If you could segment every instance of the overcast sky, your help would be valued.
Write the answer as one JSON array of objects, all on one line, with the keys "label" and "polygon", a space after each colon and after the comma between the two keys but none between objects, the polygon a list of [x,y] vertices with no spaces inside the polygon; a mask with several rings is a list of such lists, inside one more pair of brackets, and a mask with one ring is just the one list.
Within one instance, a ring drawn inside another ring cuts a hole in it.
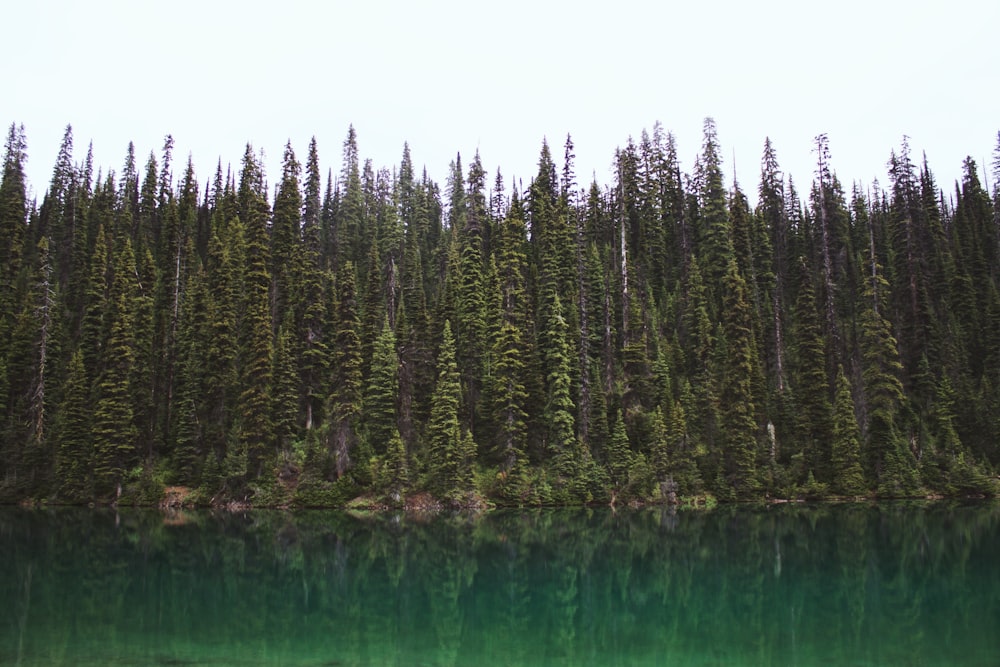
[{"label": "overcast sky", "polygon": [[415,162],[443,185],[450,161],[460,152],[466,167],[478,147],[487,172],[529,180],[535,172],[541,141],[546,136],[560,165],[566,133],[573,135],[579,184],[610,182],[614,150],[658,120],[676,136],[683,169],[689,171],[700,148],[703,117],[715,117],[731,183],[734,163],[742,188],[755,197],[763,142],[770,135],[783,168],[805,193],[814,169],[813,138],[823,132],[829,136],[833,166],[842,182],[887,183],[884,164],[905,133],[917,159],[924,150],[941,186],[949,190],[966,155],[989,165],[1000,128],[999,2],[972,0],[946,2],[851,0],[818,3],[801,0],[634,1],[586,2],[431,0],[347,2],[174,0],[170,2],[36,0],[10,3],[3,11],[0,122],[26,125],[29,180],[39,200],[47,186],[65,124],[73,124],[77,161],[93,140],[96,165],[120,171],[129,141],[135,141],[141,168],[151,150],[159,154],[166,133],[175,136],[175,177],[191,152],[202,185],[213,175],[218,159],[237,168],[247,141],[266,152],[269,182],[276,183],[283,146],[288,139],[303,162],[311,135],[317,138],[322,169],[340,170],[342,144],[350,123],[357,129],[361,155],[380,167],[397,165],[407,140]]}]

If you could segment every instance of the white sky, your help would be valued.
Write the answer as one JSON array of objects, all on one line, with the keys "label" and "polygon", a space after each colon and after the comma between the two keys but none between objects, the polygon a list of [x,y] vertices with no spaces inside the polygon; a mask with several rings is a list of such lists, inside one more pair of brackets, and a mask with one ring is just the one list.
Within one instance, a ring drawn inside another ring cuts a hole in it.
[{"label": "white sky", "polygon": [[804,0],[637,1],[589,2],[434,0],[348,2],[175,0],[171,2],[30,0],[3,8],[0,123],[25,123],[28,141],[28,177],[39,200],[47,187],[65,124],[73,124],[77,162],[93,140],[96,166],[120,172],[129,140],[136,144],[140,169],[152,149],[158,156],[167,132],[175,136],[175,179],[191,152],[202,187],[213,174],[218,159],[237,168],[247,140],[266,152],[269,182],[278,181],[280,157],[288,138],[303,162],[310,137],[316,135],[322,168],[340,171],[342,143],[351,122],[357,130],[361,155],[380,167],[397,165],[407,140],[415,163],[443,185],[449,163],[459,151],[466,168],[477,147],[491,179],[499,165],[507,179],[533,177],[543,136],[547,137],[559,165],[567,131],[573,135],[579,184],[610,183],[614,150],[658,120],[677,137],[683,170],[689,171],[700,148],[703,117],[714,116],[726,159],[726,179],[731,183],[733,155],[742,188],[755,200],[763,142],[770,135],[782,166],[804,196],[813,173],[813,138],[824,131],[829,136],[833,165],[848,191],[852,181],[888,183],[884,163],[906,133],[916,160],[924,150],[940,185],[949,191],[966,155],[989,165],[1000,128],[1000,42],[1000,2],[953,0],[949,2],[856,0],[817,3]]}]

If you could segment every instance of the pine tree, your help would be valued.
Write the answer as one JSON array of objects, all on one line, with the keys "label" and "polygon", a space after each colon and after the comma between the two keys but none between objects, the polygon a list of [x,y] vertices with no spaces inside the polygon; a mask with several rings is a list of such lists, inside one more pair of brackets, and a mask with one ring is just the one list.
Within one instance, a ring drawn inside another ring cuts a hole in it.
[{"label": "pine tree", "polygon": [[285,316],[285,321],[278,331],[274,348],[272,374],[273,381],[271,410],[272,414],[271,418],[277,449],[287,458],[291,455],[292,445],[299,437],[298,420],[299,407],[298,375],[295,363],[292,339],[294,324],[290,313]]},{"label": "pine tree", "polygon": [[405,447],[398,430],[393,428],[386,446],[385,462],[386,470],[386,477],[385,484],[387,496],[395,503],[399,503],[405,490],[409,484],[409,467]]},{"label": "pine tree", "polygon": [[815,138],[817,161],[816,181],[812,192],[813,208],[816,213],[818,227],[816,240],[818,263],[823,279],[820,284],[820,301],[822,308],[825,333],[830,338],[833,351],[839,351],[841,338],[836,312],[837,278],[841,274],[838,258],[842,255],[851,256],[851,251],[841,252],[846,236],[844,229],[847,216],[839,184],[831,169],[828,139],[824,133]]},{"label": "pine tree", "polygon": [[798,436],[792,440],[802,443],[787,453],[792,456],[801,452],[804,466],[795,472],[799,477],[793,481],[801,483],[810,471],[822,482],[828,481],[829,446],[832,431],[830,393],[826,372],[826,342],[824,338],[812,283],[812,274],[803,256],[799,260],[800,274],[800,284],[794,310],[796,320],[794,333],[797,343],[793,370]]},{"label": "pine tree", "polygon": [[[199,401],[204,407],[203,437],[206,456],[213,461],[222,460],[233,437],[236,418],[239,413],[242,390],[239,360],[243,341],[240,331],[247,314],[243,307],[246,266],[246,243],[245,228],[238,216],[227,220],[226,203],[221,201],[216,210],[209,250],[209,258],[206,279],[215,288],[205,297],[206,319],[206,331],[203,337],[195,331],[190,335],[197,336],[203,348],[205,393],[200,395]],[[197,305],[196,291],[191,283],[188,289],[188,300]]]},{"label": "pine tree", "polygon": [[438,377],[431,399],[431,415],[427,430],[429,462],[429,487],[440,497],[454,496],[470,490],[466,485],[469,479],[468,470],[471,465],[466,452],[468,445],[464,443],[458,415],[461,392],[458,368],[455,359],[455,342],[449,322],[445,321],[442,342],[437,361]]},{"label": "pine tree", "polygon": [[109,254],[103,225],[98,225],[93,252],[90,259],[89,273],[85,295],[85,308],[81,324],[80,347],[88,377],[95,378],[100,374],[100,362],[105,341],[105,314],[107,303],[107,294],[109,286]]},{"label": "pine tree", "polygon": [[367,262],[368,270],[365,282],[365,290],[361,306],[361,341],[362,375],[366,380],[369,376],[375,342],[382,328],[383,322],[389,317],[385,289],[383,283],[383,274],[378,243],[378,238],[371,240]]},{"label": "pine tree", "polygon": [[677,490],[676,481],[670,475],[671,470],[670,449],[666,422],[661,407],[657,406],[650,417],[649,423],[650,437],[650,462],[656,483],[658,495],[661,499],[676,503]]},{"label": "pine tree", "polygon": [[110,324],[110,332],[103,357],[103,370],[96,386],[98,399],[94,410],[93,423],[94,463],[94,490],[98,497],[120,496],[126,476],[139,461],[139,453],[136,448],[138,433],[134,423],[133,396],[130,385],[130,375],[134,359],[134,340],[131,314],[128,307],[130,292],[130,276],[134,280],[135,266],[131,243],[125,238],[116,254],[113,286],[109,297],[107,319]]},{"label": "pine tree", "polygon": [[547,142],[543,142],[538,173],[530,186],[528,203],[529,223],[537,265],[540,269],[543,296],[550,287],[563,301],[564,315],[569,321],[576,322],[575,304],[575,256],[574,230],[570,223],[565,205],[560,202],[560,189],[555,174],[555,167]]},{"label": "pine tree", "polygon": [[850,384],[844,373],[843,366],[838,366],[833,414],[833,426],[831,446],[831,464],[833,489],[839,493],[847,495],[859,495],[865,492],[865,482],[861,462],[860,433],[855,414]]},{"label": "pine tree", "polygon": [[162,446],[172,441],[175,435],[170,430],[174,424],[174,398],[178,389],[178,365],[177,342],[182,295],[187,275],[207,253],[208,240],[199,225],[198,187],[194,173],[193,158],[189,156],[179,193],[174,196],[170,163],[173,141],[169,134],[165,141],[163,163],[161,168],[155,218],[160,223],[159,239],[147,247],[154,256],[149,264],[152,275],[142,291],[152,296],[152,332],[149,345],[152,361],[147,370],[150,375],[152,402],[156,407],[153,430],[154,446]]},{"label": "pine tree", "polygon": [[352,124],[343,145],[343,161],[341,179],[343,190],[336,223],[336,251],[335,266],[340,266],[347,261],[360,262],[367,254],[367,225],[364,196],[362,187],[361,168],[356,132]]},{"label": "pine tree", "polygon": [[527,417],[526,405],[528,394],[525,385],[527,346],[523,338],[527,319],[526,311],[527,307],[524,282],[525,258],[523,248],[525,233],[523,214],[519,200],[515,193],[507,218],[500,227],[497,267],[499,293],[496,297],[501,321],[492,343],[491,358],[493,363],[490,388],[493,418],[496,429],[493,458],[505,473],[512,472],[526,453]]},{"label": "pine tree", "polygon": [[[729,260],[733,255],[732,225],[727,210],[727,199],[722,176],[720,149],[714,119],[706,118],[704,122],[704,137],[698,179],[700,187],[698,194],[700,206],[699,233],[700,245],[699,260],[711,294],[714,285],[720,285],[726,274]],[[715,304],[710,313],[719,311]],[[721,293],[713,303],[721,299]]]},{"label": "pine tree", "polygon": [[647,410],[653,393],[650,382],[652,374],[648,350],[649,344],[647,337],[648,329],[642,307],[640,294],[634,294],[631,298],[627,298],[627,327],[624,332],[621,356],[623,386],[622,395],[622,405],[625,410],[627,420]]},{"label": "pine tree", "polygon": [[12,319],[17,301],[17,280],[22,267],[28,216],[24,168],[26,160],[26,141],[23,126],[11,124],[6,141],[3,162],[3,174],[0,180],[0,342],[0,352],[3,352],[12,326]]},{"label": "pine tree", "polygon": [[730,258],[728,269],[723,287],[723,309],[726,314],[725,324],[726,354],[720,388],[720,399],[726,480],[738,497],[746,497],[756,490],[755,468],[758,428],[756,420],[755,398],[752,391],[752,381],[758,369],[750,309],[746,296],[746,287],[734,258]]},{"label": "pine tree", "polygon": [[352,450],[357,440],[358,420],[361,414],[362,391],[363,387],[361,341],[359,333],[361,326],[357,311],[354,263],[348,261],[342,267],[337,279],[338,299],[337,329],[334,356],[335,377],[330,411],[331,451],[334,457],[337,477],[341,476],[352,466],[352,462],[361,463],[352,456]]},{"label": "pine tree", "polygon": [[271,224],[269,272],[272,280],[271,293],[273,322],[281,323],[285,321],[286,312],[298,306],[297,300],[301,290],[301,274],[303,269],[301,219],[303,204],[300,188],[301,167],[289,142],[285,147],[282,165],[282,177],[275,197]]},{"label": "pine tree", "polygon": [[65,292],[69,286],[71,259],[75,236],[81,232],[77,210],[77,175],[72,159],[73,135],[71,126],[67,125],[60,146],[49,187],[38,213],[38,231],[51,239],[53,264],[58,270],[54,279],[61,292]]},{"label": "pine tree", "polygon": [[0,363],[4,365],[0,395],[7,399],[2,406],[0,429],[2,440],[0,444],[0,458],[5,480],[17,480],[17,471],[23,445],[23,420],[16,405],[24,400],[23,374],[18,367],[26,362],[25,353],[17,350],[18,340],[25,337],[15,335],[18,323],[24,297],[20,284],[28,235],[28,208],[24,170],[26,159],[26,142],[23,124],[19,127],[12,123],[7,136],[3,160],[3,173],[0,179]]},{"label": "pine tree", "polygon": [[407,224],[405,236],[405,247],[402,261],[401,280],[402,284],[400,313],[397,336],[399,347],[399,384],[400,431],[405,443],[412,449],[417,443],[419,426],[424,423],[429,412],[428,399],[432,390],[433,380],[432,372],[433,358],[430,342],[430,324],[428,313],[419,240],[415,224]]},{"label": "pine tree", "polygon": [[482,379],[485,374],[484,355],[487,345],[486,301],[487,295],[484,271],[483,250],[486,223],[485,174],[477,151],[469,170],[467,189],[464,200],[466,208],[463,227],[458,231],[459,259],[457,284],[454,285],[456,305],[456,358],[460,368],[463,398],[461,412],[461,421],[464,429],[478,431],[477,415],[482,392]]},{"label": "pine tree", "polygon": [[155,271],[154,259],[149,249],[143,246],[136,252],[136,288],[129,304],[132,318],[135,356],[130,382],[134,402],[133,409],[138,437],[137,447],[144,460],[151,461],[161,452],[156,452],[157,445],[162,443],[162,436],[157,417],[161,408],[159,404],[159,394],[156,390],[155,362],[158,350],[154,348],[154,297]]},{"label": "pine tree", "polygon": [[370,374],[364,398],[364,419],[369,446],[377,455],[392,456],[388,450],[393,437],[399,437],[397,425],[396,404],[398,391],[396,337],[386,318],[375,342]]},{"label": "pine tree", "polygon": [[686,278],[686,285],[682,286],[685,299],[681,316],[681,327],[680,344],[686,353],[684,375],[690,381],[691,401],[685,408],[689,433],[694,441],[709,444],[714,436],[718,400],[715,385],[715,379],[711,373],[710,364],[717,342],[709,312],[708,294],[702,279],[699,260],[691,258]]},{"label": "pine tree", "polygon": [[90,390],[83,363],[82,353],[78,350],[71,355],[63,401],[59,408],[59,415],[54,430],[54,442],[56,450],[56,474],[59,497],[74,502],[83,502],[91,497],[91,410],[89,398]]},{"label": "pine tree", "polygon": [[789,233],[783,181],[775,150],[768,137],[765,142],[762,160],[760,187],[758,191],[758,214],[768,236],[771,256],[763,258],[771,263],[769,274],[774,277],[771,289],[771,321],[766,328],[768,334],[765,348],[768,374],[779,393],[784,393],[786,380],[785,345],[785,326],[788,300],[785,287],[790,278]]},{"label": "pine tree", "polygon": [[689,438],[687,428],[685,410],[680,400],[674,400],[666,420],[667,457],[669,464],[669,477],[676,486],[676,491],[681,497],[692,495],[702,491],[702,482],[696,460],[694,445]]},{"label": "pine tree", "polygon": [[611,432],[606,454],[606,464],[613,490],[612,502],[624,492],[628,484],[629,478],[629,472],[632,466],[634,457],[621,412],[619,411],[616,416]]},{"label": "pine tree", "polygon": [[[226,391],[214,383],[224,381],[214,372],[210,351],[215,348],[209,341],[219,343],[208,334],[212,328],[210,298],[207,292],[204,270],[190,275],[183,297],[177,332],[176,392],[173,398],[174,408],[170,414],[170,432],[172,444],[170,454],[176,482],[194,487],[199,477],[199,467],[203,460],[217,463],[217,452],[208,436],[219,429],[216,422],[224,420],[217,412],[220,408],[212,404],[215,391]],[[223,452],[224,441],[216,449]],[[219,489],[211,488],[213,494]]]},{"label": "pine tree", "polygon": [[899,431],[897,416],[903,396],[902,384],[899,378],[902,369],[895,340],[889,323],[882,314],[887,284],[881,273],[879,265],[872,260],[871,276],[866,283],[863,295],[865,302],[861,317],[860,328],[865,402],[866,464],[873,478],[877,481],[879,494],[892,497],[916,492],[917,483],[912,455]]},{"label": "pine tree", "polygon": [[20,493],[31,494],[44,493],[50,482],[52,466],[52,450],[47,440],[53,407],[58,403],[61,335],[59,329],[60,311],[49,251],[49,239],[43,236],[32,251],[27,253],[19,287],[20,297],[12,328],[3,344],[6,349],[2,393],[8,400],[2,404],[2,415],[6,418],[0,443],[0,454],[5,473],[5,482]]},{"label": "pine tree", "polygon": [[[263,173],[248,144],[244,157],[238,196],[241,213],[240,218],[246,222],[246,271],[243,300],[241,391],[239,401],[241,419],[239,451],[232,452],[231,460],[240,461],[245,451],[248,473],[251,479],[258,479],[264,472],[266,459],[273,453],[274,433],[271,405],[271,392],[273,376],[273,336],[269,292],[272,279],[268,271],[269,255],[266,225],[269,212],[263,187]],[[241,463],[235,463],[235,470],[240,471]]]},{"label": "pine tree", "polygon": [[892,187],[892,199],[889,213],[891,254],[889,267],[893,274],[892,302],[900,330],[900,355],[904,370],[904,379],[916,372],[919,359],[926,354],[929,343],[931,313],[925,278],[928,274],[927,221],[920,196],[918,176],[910,158],[908,139],[904,136],[899,156],[893,151],[889,164]]},{"label": "pine tree", "polygon": [[607,393],[604,389],[604,383],[600,365],[596,362],[591,362],[591,375],[598,390],[593,393],[588,432],[590,439],[588,444],[590,452],[595,459],[602,459],[610,438],[609,421],[610,423],[607,399]]},{"label": "pine tree", "polygon": [[298,356],[299,384],[304,415],[304,425],[307,432],[323,419],[323,404],[325,400],[325,388],[331,362],[330,339],[333,333],[324,327],[324,318],[326,307],[324,296],[324,283],[326,279],[322,266],[322,207],[320,199],[320,177],[316,142],[314,137],[310,144],[306,168],[306,176],[302,230],[302,267],[300,291],[297,307],[300,312],[297,338]]},{"label": "pine tree", "polygon": [[581,462],[574,420],[574,406],[571,396],[571,382],[570,373],[571,361],[567,339],[567,324],[562,312],[561,303],[557,293],[553,298],[553,304],[546,333],[547,340],[545,365],[548,370],[546,381],[547,395],[544,418],[548,431],[546,435],[546,453],[560,475],[571,478],[577,474],[577,468]]}]

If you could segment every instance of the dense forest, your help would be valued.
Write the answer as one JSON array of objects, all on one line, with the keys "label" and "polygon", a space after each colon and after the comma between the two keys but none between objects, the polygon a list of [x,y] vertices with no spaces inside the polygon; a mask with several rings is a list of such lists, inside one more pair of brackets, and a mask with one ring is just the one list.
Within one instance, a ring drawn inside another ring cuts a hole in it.
[{"label": "dense forest", "polygon": [[10,501],[157,503],[169,486],[190,490],[189,503],[311,506],[437,502],[449,505],[683,502],[691,498],[739,499],[994,494],[1000,444],[1000,182],[989,191],[970,157],[952,191],[940,190],[925,158],[917,161],[905,140],[887,155],[888,186],[840,182],[824,134],[815,139],[816,170],[802,195],[765,140],[755,207],[736,180],[726,186],[715,123],[706,118],[700,150],[690,173],[682,173],[675,138],[658,124],[614,153],[615,182],[581,187],[574,174],[572,139],[566,139],[560,166],[543,141],[536,175],[526,188],[486,174],[478,153],[467,164],[457,155],[443,187],[417,171],[407,145],[398,166],[379,169],[361,157],[354,127],[346,133],[339,170],[322,170],[315,139],[301,162],[288,144],[278,182],[270,186],[259,156],[249,144],[237,170],[220,166],[208,182],[198,183],[191,160],[175,179],[171,136],[142,166],[131,143],[120,172],[95,168],[91,151],[79,161],[68,126],[42,201],[29,201],[24,169],[28,147],[23,126],[11,125],[6,141],[0,195],[0,499]]}]

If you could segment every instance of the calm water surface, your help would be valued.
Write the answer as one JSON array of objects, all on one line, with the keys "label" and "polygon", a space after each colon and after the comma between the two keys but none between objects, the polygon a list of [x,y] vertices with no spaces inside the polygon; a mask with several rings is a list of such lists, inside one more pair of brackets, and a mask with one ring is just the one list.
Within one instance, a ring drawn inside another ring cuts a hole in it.
[{"label": "calm water surface", "polygon": [[499,511],[482,516],[353,515],[339,512],[254,512],[241,515],[192,512],[168,515],[152,511],[0,508],[0,665],[310,665],[476,665],[1000,665],[1000,506],[996,504],[935,503],[724,508],[708,512],[577,510]]}]

